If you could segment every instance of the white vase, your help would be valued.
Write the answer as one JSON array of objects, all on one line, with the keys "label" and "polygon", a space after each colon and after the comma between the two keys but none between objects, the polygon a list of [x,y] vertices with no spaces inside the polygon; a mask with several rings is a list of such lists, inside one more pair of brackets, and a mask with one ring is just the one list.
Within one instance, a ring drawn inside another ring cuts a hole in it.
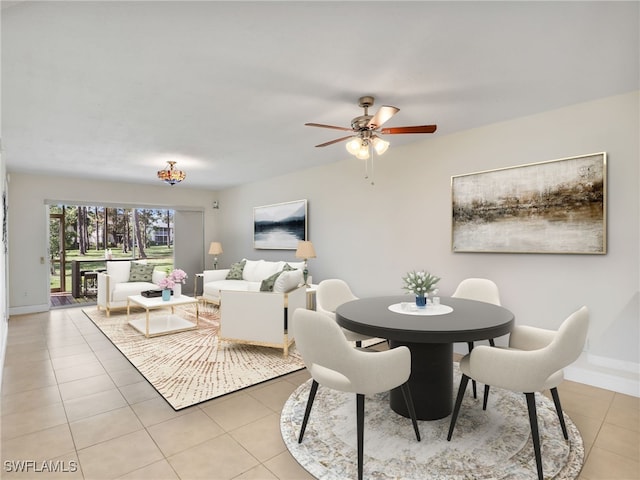
[{"label": "white vase", "polygon": [[182,295],[181,292],[181,283],[176,283],[174,287],[173,288],[173,294],[174,298],[180,297]]}]

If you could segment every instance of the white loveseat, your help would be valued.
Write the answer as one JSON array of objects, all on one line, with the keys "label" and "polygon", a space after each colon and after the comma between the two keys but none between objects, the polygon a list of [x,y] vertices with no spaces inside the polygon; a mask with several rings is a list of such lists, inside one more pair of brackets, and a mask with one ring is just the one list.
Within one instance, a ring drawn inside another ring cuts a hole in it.
[{"label": "white loveseat", "polygon": [[[127,307],[127,297],[133,295],[138,295],[147,290],[154,290],[159,289],[158,283],[166,276],[166,272],[153,268],[153,265],[147,265],[144,260],[141,261],[120,261],[106,262],[106,272],[98,273],[97,282],[98,289],[97,296],[97,308],[106,310],[108,317],[112,309],[122,309]],[[147,270],[136,275],[131,275],[132,264],[134,264],[134,270]],[[144,265],[146,268],[139,267]]]},{"label": "white loveseat", "polygon": [[303,262],[274,262],[262,260],[253,261],[244,259],[241,279],[226,279],[232,269],[203,271],[203,300],[220,306],[220,339],[224,341],[264,346],[283,349],[284,356],[288,356],[288,349],[295,339],[294,333],[293,314],[297,308],[306,308],[306,289],[303,285]]}]

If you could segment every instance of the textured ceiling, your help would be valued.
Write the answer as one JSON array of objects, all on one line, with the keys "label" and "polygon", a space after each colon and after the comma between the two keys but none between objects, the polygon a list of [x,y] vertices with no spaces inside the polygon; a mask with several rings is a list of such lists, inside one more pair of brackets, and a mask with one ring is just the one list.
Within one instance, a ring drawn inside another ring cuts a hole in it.
[{"label": "textured ceiling", "polygon": [[[357,98],[365,94],[377,97],[372,113],[383,103],[401,108],[385,127],[436,123],[440,135],[639,89],[639,2],[258,2],[172,1],[44,2],[2,2],[2,149],[8,170],[158,184],[155,174],[171,158],[188,174],[180,188],[223,188],[348,158],[343,143],[316,149],[314,145],[342,136],[342,132],[303,126],[307,121],[348,127],[352,118],[362,114]],[[428,141],[430,135],[386,136],[395,145],[411,141]]]}]

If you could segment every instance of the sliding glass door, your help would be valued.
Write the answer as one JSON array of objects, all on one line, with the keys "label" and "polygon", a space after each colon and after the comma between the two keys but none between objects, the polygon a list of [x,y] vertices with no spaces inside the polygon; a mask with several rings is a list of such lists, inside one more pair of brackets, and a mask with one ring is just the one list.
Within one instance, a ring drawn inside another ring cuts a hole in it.
[{"label": "sliding glass door", "polygon": [[95,296],[95,285],[89,285],[84,279],[95,278],[94,274],[106,268],[106,258],[120,258],[143,259],[162,268],[171,269],[174,263],[174,211],[170,209],[126,208],[85,205],[49,205],[50,224],[49,236],[51,270],[50,279],[50,292],[70,292],[74,298]]}]

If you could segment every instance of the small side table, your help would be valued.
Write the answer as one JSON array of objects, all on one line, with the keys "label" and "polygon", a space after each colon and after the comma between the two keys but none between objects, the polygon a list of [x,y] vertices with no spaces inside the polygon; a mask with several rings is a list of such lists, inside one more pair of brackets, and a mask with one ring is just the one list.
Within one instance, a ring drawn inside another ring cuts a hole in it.
[{"label": "small side table", "polygon": [[307,300],[307,304],[306,308],[310,310],[315,310],[316,308],[316,294],[318,285],[316,284],[311,284],[307,287],[306,292]]},{"label": "small side table", "polygon": [[198,298],[198,294],[197,296],[198,290],[198,279],[203,279],[204,275],[203,273],[196,273],[194,276],[194,290],[193,294],[195,298]]}]

